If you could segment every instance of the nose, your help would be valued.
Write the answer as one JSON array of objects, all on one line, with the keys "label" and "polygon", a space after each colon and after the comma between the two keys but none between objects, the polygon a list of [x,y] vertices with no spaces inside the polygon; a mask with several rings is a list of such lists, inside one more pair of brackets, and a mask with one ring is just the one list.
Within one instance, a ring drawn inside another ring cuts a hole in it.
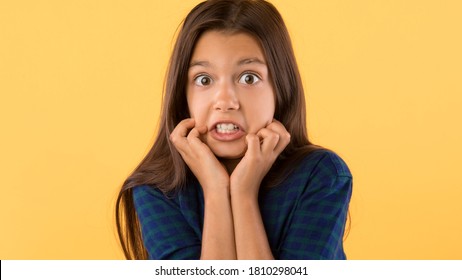
[{"label": "nose", "polygon": [[221,111],[238,110],[240,106],[239,103],[235,90],[232,84],[230,83],[224,82],[217,90],[215,97],[214,104],[214,109],[217,110]]}]

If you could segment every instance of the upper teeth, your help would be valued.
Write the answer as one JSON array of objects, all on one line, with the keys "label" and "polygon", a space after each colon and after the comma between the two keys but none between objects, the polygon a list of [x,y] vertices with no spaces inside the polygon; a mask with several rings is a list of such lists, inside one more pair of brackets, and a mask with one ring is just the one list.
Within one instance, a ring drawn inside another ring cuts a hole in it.
[{"label": "upper teeth", "polygon": [[226,132],[238,129],[239,128],[235,125],[230,123],[228,124],[221,123],[223,124],[217,124],[216,127],[217,131],[220,132]]}]

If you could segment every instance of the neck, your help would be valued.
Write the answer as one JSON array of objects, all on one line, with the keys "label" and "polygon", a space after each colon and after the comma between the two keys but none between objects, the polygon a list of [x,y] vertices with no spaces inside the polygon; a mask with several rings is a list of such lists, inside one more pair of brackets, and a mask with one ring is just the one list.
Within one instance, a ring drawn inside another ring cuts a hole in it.
[{"label": "neck", "polygon": [[223,164],[227,171],[230,176],[239,162],[240,162],[241,158],[235,159],[225,159],[221,158],[220,161]]}]

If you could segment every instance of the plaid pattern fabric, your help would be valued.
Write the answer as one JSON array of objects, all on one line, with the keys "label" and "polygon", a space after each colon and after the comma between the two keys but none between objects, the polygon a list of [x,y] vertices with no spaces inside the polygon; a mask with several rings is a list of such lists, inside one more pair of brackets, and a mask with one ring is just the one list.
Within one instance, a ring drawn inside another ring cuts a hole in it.
[{"label": "plaid pattern fabric", "polygon": [[[343,236],[348,208],[352,190],[352,176],[345,162],[335,153],[325,150],[319,150],[311,153],[299,164],[285,182],[278,187],[260,191],[259,198],[260,209],[268,239],[273,255],[277,259],[346,259],[343,247]],[[143,240],[151,259],[200,259],[201,244],[204,210],[204,200],[201,186],[196,182],[171,197],[167,197],[154,187],[146,186],[135,187],[133,193],[135,206],[141,225]]]}]

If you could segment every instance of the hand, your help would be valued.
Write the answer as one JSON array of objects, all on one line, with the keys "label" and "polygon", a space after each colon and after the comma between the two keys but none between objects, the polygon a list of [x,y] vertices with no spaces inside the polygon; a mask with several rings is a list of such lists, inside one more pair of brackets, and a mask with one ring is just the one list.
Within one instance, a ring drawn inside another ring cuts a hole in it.
[{"label": "hand", "polygon": [[244,156],[236,167],[231,175],[230,182],[230,187],[233,194],[237,192],[256,199],[257,198],[261,182],[279,155],[290,142],[290,135],[283,125],[278,120],[273,120],[272,123],[258,131],[257,134],[249,134],[246,136],[246,140],[248,147]]},{"label": "hand", "polygon": [[218,160],[208,146],[200,140],[200,136],[207,132],[207,126],[195,127],[195,120],[190,118],[181,121],[174,129],[170,136],[171,141],[193,173],[199,181],[205,193],[215,189],[222,190],[229,187],[229,176],[222,164]]}]

